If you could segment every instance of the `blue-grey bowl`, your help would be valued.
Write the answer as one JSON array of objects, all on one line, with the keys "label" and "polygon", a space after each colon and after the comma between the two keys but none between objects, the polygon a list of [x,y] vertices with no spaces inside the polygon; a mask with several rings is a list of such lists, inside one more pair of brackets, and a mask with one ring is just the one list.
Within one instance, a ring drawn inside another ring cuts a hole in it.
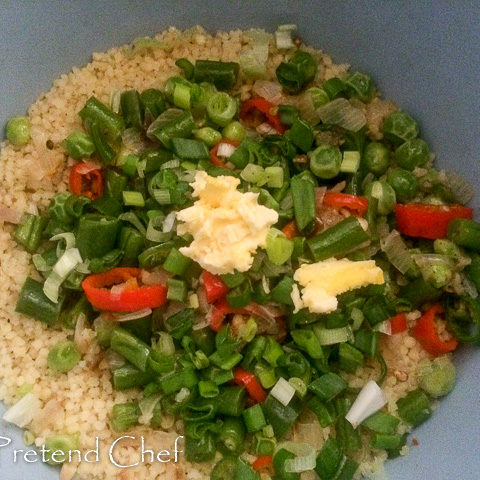
[{"label": "blue-grey bowl", "polygon": [[[3,127],[8,117],[24,112],[42,91],[49,89],[52,81],[72,67],[88,63],[91,53],[125,43],[138,36],[151,35],[171,25],[187,28],[200,23],[210,30],[255,27],[263,27],[273,32],[278,24],[295,23],[303,40],[331,54],[336,62],[349,62],[356,69],[370,73],[383,93],[420,121],[422,134],[436,152],[439,165],[463,173],[476,187],[480,179],[480,6],[479,2],[419,1],[283,1],[216,1],[137,1],[130,0],[104,1],[37,1],[1,0],[0,6],[0,123]],[[458,379],[455,390],[443,400],[431,419],[414,432],[419,445],[412,448],[408,456],[387,462],[387,471],[391,480],[476,480],[480,478],[480,351],[463,347],[456,356]],[[16,480],[35,477],[44,480],[57,479],[57,471],[42,464],[14,463],[11,445],[0,449],[1,479]],[[13,437],[16,448],[24,448],[19,430],[0,422],[0,436]],[[480,195],[476,195],[472,207],[480,207]]]}]

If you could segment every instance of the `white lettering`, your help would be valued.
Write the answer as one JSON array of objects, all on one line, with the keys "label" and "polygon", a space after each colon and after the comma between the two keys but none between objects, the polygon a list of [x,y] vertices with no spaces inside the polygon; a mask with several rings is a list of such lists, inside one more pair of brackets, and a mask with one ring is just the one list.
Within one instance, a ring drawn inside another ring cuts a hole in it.
[{"label": "white lettering", "polygon": [[50,453],[50,450],[45,448],[45,445],[43,444],[40,449],[40,451],[42,455],[42,462],[45,463],[48,461],[46,455]]},{"label": "white lettering", "polygon": [[177,463],[178,463],[178,455],[179,453],[183,453],[183,450],[178,450],[178,441],[184,439],[184,436],[180,436],[176,438],[174,448],[175,458],[174,462]]},{"label": "white lettering", "polygon": [[0,448],[7,446],[12,442],[11,438],[0,436],[0,441],[3,442],[7,442],[5,443],[0,444]]},{"label": "white lettering", "polygon": [[[66,455],[64,451],[62,450],[55,450],[57,451],[53,451],[51,455],[51,461],[53,461],[55,463],[64,463],[64,462],[66,459]],[[55,456],[57,456],[60,458],[55,458]]]},{"label": "white lettering", "polygon": [[[170,456],[170,452],[166,450],[161,450],[157,455],[157,460],[162,463],[169,463],[171,460]],[[168,459],[165,459],[165,460],[161,458],[163,456],[168,456]]]},{"label": "white lettering", "polygon": [[72,462],[72,457],[73,453],[77,454],[77,457],[79,459],[75,461],[81,462],[82,460],[82,455],[80,451],[81,450],[69,450],[68,453],[68,461],[71,462]]},{"label": "white lettering", "polygon": [[[34,463],[38,461],[38,455],[37,451],[33,450],[29,450],[25,452],[24,456],[24,460],[28,463]],[[29,459],[28,456],[32,456],[34,457],[33,459]]]},{"label": "white lettering", "polygon": [[[89,463],[98,462],[100,461],[99,456],[99,437],[96,437],[96,443],[95,441],[96,448],[91,450],[89,450],[85,453],[84,458],[85,462]],[[88,457],[91,453],[95,454],[95,459],[93,460],[89,460]]]},{"label": "white lettering", "polygon": [[[145,440],[143,436],[141,438],[141,446],[142,450],[141,452],[142,456],[141,456],[143,464],[148,463],[153,463],[155,458],[155,454],[154,454],[153,450],[147,449],[145,449]],[[150,455],[150,459],[147,463],[147,460],[145,458],[145,454],[149,454]]]},{"label": "white lettering", "polygon": [[109,458],[112,464],[119,468],[126,468],[136,466],[140,463],[139,462],[129,465],[124,465],[118,464],[115,460],[113,456],[113,453],[117,443],[123,439],[127,439],[126,438],[135,440],[134,439],[137,437],[129,436],[124,436],[117,438],[112,444],[109,450]]},{"label": "white lettering", "polygon": [[17,461],[17,454],[21,452],[22,453],[25,451],[20,449],[19,450],[15,449],[14,452],[14,457],[13,462],[16,463]]}]

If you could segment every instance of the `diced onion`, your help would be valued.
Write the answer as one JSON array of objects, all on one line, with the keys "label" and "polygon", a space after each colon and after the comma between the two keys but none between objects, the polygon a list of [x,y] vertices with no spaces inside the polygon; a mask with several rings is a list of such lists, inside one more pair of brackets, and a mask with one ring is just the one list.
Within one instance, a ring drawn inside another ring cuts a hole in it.
[{"label": "diced onion", "polygon": [[221,157],[228,158],[235,152],[236,148],[236,147],[228,143],[221,143],[218,145],[217,156]]},{"label": "diced onion", "polygon": [[2,205],[0,205],[0,222],[2,221],[14,224],[19,224],[23,215],[22,211],[18,209]]},{"label": "diced onion", "polygon": [[301,298],[300,292],[299,289],[298,284],[294,283],[292,287],[292,290],[290,295],[294,306],[294,310],[293,313],[296,313],[301,310],[305,306]]},{"label": "diced onion", "polygon": [[58,303],[59,291],[61,285],[64,280],[57,274],[52,271],[45,281],[43,287],[43,291],[46,297],[54,303]]},{"label": "diced onion", "polygon": [[128,128],[123,131],[122,136],[122,141],[124,145],[130,152],[134,154],[139,155],[152,148],[152,142],[145,138],[141,132],[135,128]]},{"label": "diced onion", "polygon": [[21,428],[24,428],[29,425],[36,416],[41,408],[41,402],[35,394],[31,393],[28,393],[4,413],[3,418],[6,422],[14,424]]},{"label": "diced onion", "polygon": [[319,118],[323,123],[336,125],[353,132],[359,131],[362,127],[366,125],[366,118],[363,112],[359,109],[353,106],[349,101],[344,98],[339,98],[334,100],[333,100],[317,109],[316,112]]},{"label": "diced onion", "polygon": [[270,392],[272,396],[282,404],[282,405],[287,406],[295,395],[295,389],[289,384],[290,383],[281,376],[275,385]]},{"label": "diced onion", "polygon": [[152,309],[150,308],[147,308],[139,310],[136,311],[123,314],[113,313],[112,316],[114,321],[119,322],[123,322],[140,319],[148,316],[152,314]]},{"label": "diced onion", "polygon": [[125,358],[120,355],[114,351],[110,349],[109,348],[106,352],[105,356],[105,360],[109,368],[113,370],[114,369],[122,367],[126,362]]},{"label": "diced onion", "polygon": [[374,380],[370,380],[362,389],[356,399],[346,416],[346,420],[350,422],[354,428],[357,428],[364,420],[378,411],[388,402],[384,393]]},{"label": "diced onion", "polygon": [[278,445],[275,450],[275,453],[281,450],[286,450],[295,455],[295,458],[287,459],[285,462],[285,471],[288,473],[297,473],[309,471],[314,469],[316,465],[316,451],[314,447],[307,443],[299,443],[289,441],[291,442],[283,442]]}]

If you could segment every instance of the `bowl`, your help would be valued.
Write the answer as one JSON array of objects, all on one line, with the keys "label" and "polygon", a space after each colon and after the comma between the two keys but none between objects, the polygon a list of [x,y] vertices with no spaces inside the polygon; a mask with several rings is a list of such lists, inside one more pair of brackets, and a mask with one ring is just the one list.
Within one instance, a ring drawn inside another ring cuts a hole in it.
[{"label": "bowl", "polygon": [[[478,2],[414,1],[391,2],[379,1],[261,1],[255,2],[202,0],[178,1],[61,1],[35,2],[17,1],[0,2],[0,38],[2,61],[0,72],[0,121],[2,128],[9,117],[24,112],[40,93],[49,89],[53,80],[73,67],[87,64],[92,52],[123,44],[139,36],[151,35],[171,25],[184,29],[200,23],[209,30],[258,27],[273,31],[278,24],[293,23],[298,25],[298,32],[305,41],[328,52],[336,62],[349,62],[355,69],[370,73],[384,95],[419,120],[422,134],[436,153],[438,165],[462,173],[476,186],[480,183],[480,123],[479,119],[480,107],[480,31],[478,24],[480,9]],[[480,442],[480,379],[477,366],[480,361],[480,350],[462,346],[455,358],[459,378],[455,390],[441,401],[433,417],[414,432],[419,446],[412,447],[408,456],[386,462],[390,480],[450,480],[454,478],[474,480],[479,478],[480,460],[478,449]],[[41,463],[29,464],[23,461],[13,462],[12,447],[25,449],[19,430],[0,420],[0,447],[5,442],[2,437],[13,438],[13,444],[0,450],[1,477],[16,480],[33,476],[47,480],[58,478],[58,471]],[[471,206],[480,208],[480,195],[476,194]]]}]

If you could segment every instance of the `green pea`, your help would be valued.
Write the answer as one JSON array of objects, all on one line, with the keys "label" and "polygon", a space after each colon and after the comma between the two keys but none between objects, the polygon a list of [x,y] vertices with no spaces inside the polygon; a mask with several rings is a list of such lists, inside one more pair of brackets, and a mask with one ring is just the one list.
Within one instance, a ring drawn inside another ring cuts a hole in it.
[{"label": "green pea", "polygon": [[361,101],[366,102],[371,98],[375,91],[375,88],[371,79],[368,75],[359,72],[355,72],[348,75],[344,80],[347,90],[349,97],[359,98]]},{"label": "green pea", "polygon": [[417,123],[411,116],[404,112],[397,111],[388,116],[384,121],[383,126],[383,133],[386,139],[396,145],[400,145],[405,142],[413,139],[417,137],[419,132],[419,128]]},{"label": "green pea", "polygon": [[47,358],[47,363],[48,367],[57,372],[66,373],[76,366],[81,361],[81,354],[77,350],[74,343],[71,341],[66,340],[55,345],[50,351]]},{"label": "green pea", "polygon": [[193,130],[193,134],[195,138],[204,142],[208,147],[212,147],[218,143],[219,143],[222,138],[222,134],[218,131],[210,127],[204,127],[202,128]]},{"label": "green pea", "polygon": [[237,121],[232,121],[223,129],[222,133],[224,138],[241,142],[245,136],[245,129],[241,123]]},{"label": "green pea", "polygon": [[429,159],[430,153],[428,145],[423,139],[414,139],[404,143],[395,150],[395,158],[399,166],[408,170],[412,170],[417,167],[425,164]]},{"label": "green pea", "polygon": [[410,171],[403,169],[399,168],[395,168],[390,171],[387,176],[387,182],[392,186],[395,191],[397,199],[401,202],[405,202],[413,198],[416,194],[418,190],[418,182],[416,178]]},{"label": "green pea", "polygon": [[6,127],[6,137],[13,145],[20,146],[24,145],[29,142],[30,138],[30,130],[31,126],[28,117],[16,116],[9,120]]},{"label": "green pea", "polygon": [[310,168],[313,174],[320,178],[329,179],[333,178],[339,174],[342,161],[342,154],[339,148],[329,145],[320,145],[311,153],[310,160]]},{"label": "green pea", "polygon": [[387,215],[393,210],[396,203],[396,198],[395,191],[390,184],[385,181],[375,181],[368,184],[365,190],[365,195],[368,197],[375,197],[378,201],[378,213],[382,215]]},{"label": "green pea", "polygon": [[390,162],[390,152],[386,146],[381,143],[377,142],[371,142],[366,146],[364,153],[364,158],[365,164],[368,170],[378,176],[382,175],[388,169]]}]

